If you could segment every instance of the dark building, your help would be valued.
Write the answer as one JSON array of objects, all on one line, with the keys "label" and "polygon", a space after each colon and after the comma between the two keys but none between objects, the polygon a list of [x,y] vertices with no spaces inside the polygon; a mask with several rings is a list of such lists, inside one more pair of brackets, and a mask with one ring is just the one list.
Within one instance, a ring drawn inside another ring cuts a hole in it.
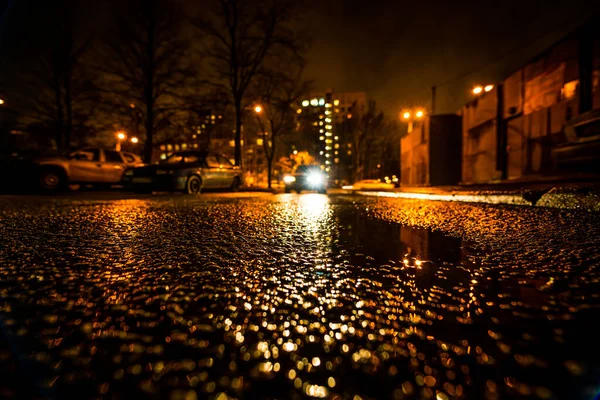
[{"label": "dark building", "polygon": [[425,117],[421,120],[411,123],[408,134],[401,139],[401,184],[408,186],[423,186],[454,185],[461,181],[461,160],[462,138],[461,117],[454,114],[445,115],[434,115]]}]

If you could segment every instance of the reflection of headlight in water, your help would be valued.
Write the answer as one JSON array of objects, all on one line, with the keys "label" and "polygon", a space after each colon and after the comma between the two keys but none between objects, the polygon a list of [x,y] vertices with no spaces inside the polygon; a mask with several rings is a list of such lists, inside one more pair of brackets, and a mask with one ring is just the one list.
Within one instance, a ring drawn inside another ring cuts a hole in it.
[{"label": "reflection of headlight in water", "polygon": [[292,183],[296,181],[296,178],[293,176],[291,176],[287,175],[289,176],[284,176],[283,180],[284,180],[285,183]]},{"label": "reflection of headlight in water", "polygon": [[323,174],[316,172],[314,172],[307,175],[307,182],[312,186],[320,186],[323,184],[324,180]]}]

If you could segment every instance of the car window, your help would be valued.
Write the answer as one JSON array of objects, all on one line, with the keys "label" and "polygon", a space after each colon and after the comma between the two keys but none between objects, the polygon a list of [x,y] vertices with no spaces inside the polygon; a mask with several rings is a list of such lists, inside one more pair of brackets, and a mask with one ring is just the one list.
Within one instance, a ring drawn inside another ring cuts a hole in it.
[{"label": "car window", "polygon": [[173,154],[165,160],[164,159],[163,163],[170,164],[174,164],[181,163],[183,159],[183,157],[179,154]]},{"label": "car window", "polygon": [[209,168],[219,168],[221,164],[216,156],[216,155],[209,154],[206,158],[206,162]]},{"label": "car window", "polygon": [[233,167],[233,165],[230,160],[222,156],[217,156],[218,159],[220,164],[223,168],[230,169],[234,168]]},{"label": "car window", "polygon": [[125,158],[126,162],[130,163],[134,163],[137,162],[137,158],[132,154],[126,153],[122,153],[123,157]]},{"label": "car window", "polygon": [[197,163],[201,161],[201,159],[199,156],[191,154],[184,156],[184,163]]},{"label": "car window", "polygon": [[105,162],[114,163],[123,163],[123,160],[120,153],[116,151],[110,150],[104,150],[105,158]]},{"label": "car window", "polygon": [[75,158],[80,160],[95,161],[97,162],[100,161],[100,154],[99,149],[84,149],[72,154],[72,158]]}]

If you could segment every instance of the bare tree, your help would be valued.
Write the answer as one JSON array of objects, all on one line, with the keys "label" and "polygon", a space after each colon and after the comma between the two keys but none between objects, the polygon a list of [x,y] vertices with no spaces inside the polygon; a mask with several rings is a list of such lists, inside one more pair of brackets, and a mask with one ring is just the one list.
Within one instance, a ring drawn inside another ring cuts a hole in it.
[{"label": "bare tree", "polygon": [[173,135],[181,134],[188,117],[185,100],[193,90],[197,89],[196,69],[193,65],[189,43],[182,34],[186,19],[179,4],[175,1],[163,0],[137,0],[121,5],[115,21],[113,35],[106,39],[97,68],[104,75],[99,85],[104,93],[108,105],[106,112],[114,114],[115,121],[133,118],[140,124],[139,130],[145,132],[144,149],[144,159],[151,163],[156,132],[163,132]]},{"label": "bare tree", "polygon": [[263,145],[267,166],[268,188],[271,188],[273,165],[277,148],[276,144],[282,135],[293,132],[295,127],[294,106],[302,95],[308,93],[310,85],[308,81],[302,80],[302,68],[291,65],[282,68],[282,64],[279,64],[279,68],[275,70],[262,70],[255,83],[261,110],[256,113],[257,122],[263,135]]},{"label": "bare tree", "polygon": [[[369,165],[378,164],[382,164],[385,150],[392,151],[386,147],[390,146],[395,137],[399,137],[397,133],[396,125],[388,120],[383,112],[378,110],[376,102],[371,100],[364,111],[356,113],[353,118],[345,121],[346,127],[351,136],[354,150],[353,154],[354,176],[355,181],[365,178],[365,173],[370,173]],[[355,104],[352,109],[357,109]]]},{"label": "bare tree", "polygon": [[271,55],[284,51],[296,51],[302,46],[290,27],[298,3],[292,0],[211,0],[202,11],[203,15],[194,20],[196,25],[204,35],[206,43],[206,54],[212,62],[212,67],[215,72],[213,83],[227,90],[233,103],[235,114],[235,164],[241,165],[241,135],[245,105],[245,94],[260,68]]}]

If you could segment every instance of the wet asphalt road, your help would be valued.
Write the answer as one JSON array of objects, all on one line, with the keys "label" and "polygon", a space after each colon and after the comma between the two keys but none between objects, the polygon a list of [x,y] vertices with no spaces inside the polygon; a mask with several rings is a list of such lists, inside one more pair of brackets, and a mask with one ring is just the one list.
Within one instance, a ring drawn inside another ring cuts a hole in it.
[{"label": "wet asphalt road", "polygon": [[204,398],[284,398],[403,399],[496,398],[592,399],[600,390],[600,271],[600,218],[598,214],[558,210],[310,194],[296,195],[210,194],[195,197],[161,195],[136,197],[113,194],[85,194],[57,197],[0,196],[0,398],[165,398],[190,400]]}]

